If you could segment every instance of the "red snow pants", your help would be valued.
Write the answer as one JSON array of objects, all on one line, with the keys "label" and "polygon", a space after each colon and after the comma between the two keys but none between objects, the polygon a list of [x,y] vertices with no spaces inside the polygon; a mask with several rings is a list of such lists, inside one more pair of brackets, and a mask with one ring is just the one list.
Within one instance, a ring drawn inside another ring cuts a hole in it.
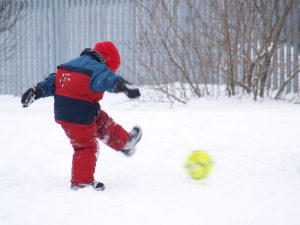
[{"label": "red snow pants", "polygon": [[123,127],[116,123],[114,121],[107,113],[101,110],[97,118],[92,124],[88,125],[75,124],[61,121],[56,121],[61,125],[69,139],[74,150],[73,158],[72,163],[72,174],[71,183],[89,183],[94,181],[94,176],[97,158],[98,147],[98,143],[97,139],[99,139],[107,145],[113,149],[118,151],[122,149],[128,140],[129,134]]}]

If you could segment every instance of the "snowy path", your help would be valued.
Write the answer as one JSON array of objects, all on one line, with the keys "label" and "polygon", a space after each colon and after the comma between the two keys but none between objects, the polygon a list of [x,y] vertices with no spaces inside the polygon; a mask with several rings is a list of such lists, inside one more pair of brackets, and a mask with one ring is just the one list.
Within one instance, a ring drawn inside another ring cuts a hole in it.
[{"label": "snowy path", "polygon": [[[0,154],[0,225],[87,225],[91,224],[114,225],[155,225],[159,224],[182,225],[226,225],[300,225],[300,106],[275,102],[255,103],[245,100],[241,101],[224,99],[215,100],[205,99],[194,101],[185,106],[177,105],[171,109],[162,104],[144,104],[136,108],[132,107],[133,103],[116,104],[126,99],[119,95],[108,95],[101,106],[118,122],[129,130],[136,124],[142,125],[144,131],[143,138],[134,157],[128,159],[100,143],[100,157],[97,165],[96,178],[104,182],[107,188],[104,192],[95,192],[91,188],[74,192],[69,189],[70,169],[72,149],[59,126],[53,122],[52,107],[52,99],[45,99],[35,103],[27,109],[21,109],[19,99],[0,95],[0,139],[1,143]],[[183,164],[188,153],[197,149],[206,149],[214,159],[214,170],[208,178],[200,182],[192,181],[185,173]]]}]

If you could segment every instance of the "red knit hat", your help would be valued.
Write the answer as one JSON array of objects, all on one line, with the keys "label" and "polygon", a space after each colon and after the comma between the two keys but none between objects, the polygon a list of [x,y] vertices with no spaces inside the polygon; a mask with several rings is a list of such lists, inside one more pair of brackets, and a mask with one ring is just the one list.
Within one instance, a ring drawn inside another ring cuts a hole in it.
[{"label": "red knit hat", "polygon": [[101,54],[105,60],[108,67],[110,69],[116,73],[121,63],[121,61],[119,53],[117,48],[112,42],[108,41],[104,41],[102,42],[97,42],[94,47],[93,50],[95,50]]}]

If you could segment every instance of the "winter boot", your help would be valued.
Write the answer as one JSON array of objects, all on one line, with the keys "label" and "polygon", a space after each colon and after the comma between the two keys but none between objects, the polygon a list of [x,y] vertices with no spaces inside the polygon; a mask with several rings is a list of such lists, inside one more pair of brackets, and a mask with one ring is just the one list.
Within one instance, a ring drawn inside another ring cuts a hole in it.
[{"label": "winter boot", "polygon": [[76,191],[83,188],[90,186],[93,187],[94,190],[99,191],[103,191],[105,189],[105,185],[103,183],[96,181],[89,183],[72,183],[71,185],[71,189],[75,191]]},{"label": "winter boot", "polygon": [[135,153],[135,149],[136,145],[140,140],[142,136],[142,129],[139,127],[135,126],[131,131],[129,134],[130,135],[128,140],[124,147],[121,151],[124,154],[129,157],[133,155]]}]

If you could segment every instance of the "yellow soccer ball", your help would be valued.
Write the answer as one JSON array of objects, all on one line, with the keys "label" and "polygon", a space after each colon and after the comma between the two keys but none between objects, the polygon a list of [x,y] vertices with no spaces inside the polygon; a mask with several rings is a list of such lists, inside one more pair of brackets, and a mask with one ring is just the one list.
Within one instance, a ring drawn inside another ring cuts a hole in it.
[{"label": "yellow soccer ball", "polygon": [[193,179],[200,180],[204,178],[210,174],[212,170],[212,164],[213,164],[211,156],[205,151],[203,150],[196,150],[189,155],[186,161],[185,167],[186,171]]}]

